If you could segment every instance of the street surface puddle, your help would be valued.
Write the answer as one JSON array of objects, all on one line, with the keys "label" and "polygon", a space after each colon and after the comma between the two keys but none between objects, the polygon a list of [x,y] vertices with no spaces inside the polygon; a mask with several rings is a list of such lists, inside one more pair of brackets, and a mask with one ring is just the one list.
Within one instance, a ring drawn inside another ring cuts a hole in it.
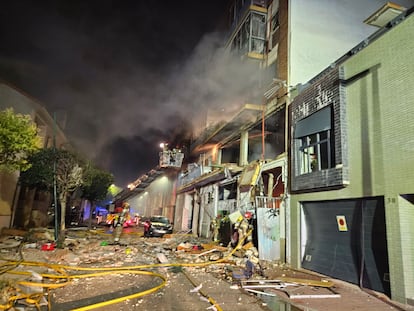
[{"label": "street surface puddle", "polygon": [[265,303],[267,308],[273,311],[302,311],[302,309],[296,307],[287,302],[280,300],[278,297],[258,294],[257,296]]}]

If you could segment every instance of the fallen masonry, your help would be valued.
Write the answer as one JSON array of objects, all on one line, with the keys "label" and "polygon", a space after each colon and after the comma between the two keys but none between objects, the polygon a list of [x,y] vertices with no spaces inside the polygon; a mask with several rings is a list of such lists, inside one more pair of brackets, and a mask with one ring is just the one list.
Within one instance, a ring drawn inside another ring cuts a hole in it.
[{"label": "fallen masonry", "polygon": [[[243,291],[253,293],[253,302],[256,292],[263,293],[265,289],[251,287],[253,283],[245,283],[249,280],[255,280],[259,285],[266,281],[266,271],[278,263],[260,262],[255,255],[252,244],[248,243],[238,248],[227,247],[187,234],[168,235],[163,238],[143,238],[137,231],[123,234],[119,243],[114,244],[109,233],[104,230],[67,230],[63,248],[57,248],[53,241],[53,231],[46,229],[40,229],[28,232],[8,229],[3,231],[0,241],[0,248],[3,271],[1,294],[1,304],[4,310],[13,307],[17,310],[47,310],[52,305],[59,306],[59,310],[73,310],[75,303],[79,306],[99,304],[103,301],[109,302],[126,297],[127,303],[133,297],[142,302],[151,294],[156,295],[164,293],[161,289],[174,281],[178,272],[186,276],[190,283],[196,279],[207,280],[206,275],[211,275],[228,283],[228,289],[238,288]],[[191,284],[193,291],[188,290],[189,295],[198,295],[200,301],[219,311],[220,307],[208,293],[207,281]],[[306,286],[293,280],[284,280],[281,284]],[[211,281],[210,289],[214,288],[214,277]]]}]

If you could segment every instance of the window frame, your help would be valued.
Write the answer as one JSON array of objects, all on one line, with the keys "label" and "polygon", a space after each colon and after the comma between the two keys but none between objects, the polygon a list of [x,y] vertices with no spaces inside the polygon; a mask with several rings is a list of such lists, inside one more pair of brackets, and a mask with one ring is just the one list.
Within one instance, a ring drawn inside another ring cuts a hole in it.
[{"label": "window frame", "polygon": [[233,40],[231,45],[232,49],[241,54],[256,53],[261,54],[265,54],[267,17],[265,13],[254,11],[250,11],[242,23]]},{"label": "window frame", "polygon": [[332,114],[333,108],[329,105],[319,110],[296,123],[295,130],[295,137],[297,149],[297,175],[301,175],[332,168],[335,162],[334,145],[335,147],[334,136],[332,132],[333,125],[332,122],[333,118]]},{"label": "window frame", "polygon": [[[299,156],[299,175],[311,173],[316,171],[320,171],[326,169],[332,168],[333,159],[332,146],[331,130],[322,131],[298,138],[299,142],[298,154]],[[320,148],[324,145],[327,146],[324,148]]]}]

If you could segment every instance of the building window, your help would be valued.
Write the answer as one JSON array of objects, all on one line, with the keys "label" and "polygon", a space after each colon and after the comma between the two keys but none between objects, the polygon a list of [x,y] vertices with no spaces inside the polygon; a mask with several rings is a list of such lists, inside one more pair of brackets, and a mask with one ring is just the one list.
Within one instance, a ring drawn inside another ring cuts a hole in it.
[{"label": "building window", "polygon": [[300,175],[322,170],[332,168],[334,163],[334,157],[332,136],[331,129],[331,107],[329,106],[322,109],[308,117],[298,122],[295,127],[295,138],[298,143],[298,160],[299,168],[298,172]]},{"label": "building window", "polygon": [[330,131],[331,130],[317,133],[307,136],[301,138],[301,144],[299,148],[300,168],[300,174],[304,174],[324,169],[331,168],[332,159],[331,158],[331,154]]},{"label": "building window", "polygon": [[236,199],[237,197],[237,183],[230,183],[230,184],[219,186],[219,199],[220,201],[225,200]]},{"label": "building window", "polygon": [[280,24],[279,19],[279,12],[276,12],[274,16],[272,17],[271,22],[271,33],[270,37],[269,50],[273,49],[277,44],[279,41],[279,28]]},{"label": "building window", "polygon": [[272,16],[271,21],[271,29],[272,33],[278,28],[280,24],[279,17],[279,11],[278,11]]},{"label": "building window", "polygon": [[263,54],[264,52],[265,41],[266,31],[266,16],[262,14],[255,13],[251,13],[251,43],[250,52],[254,52],[256,53]]},{"label": "building window", "polygon": [[242,55],[253,52],[253,53],[264,54],[265,49],[266,31],[266,15],[263,13],[251,12],[246,18],[242,26],[241,26],[232,43],[232,49]]}]

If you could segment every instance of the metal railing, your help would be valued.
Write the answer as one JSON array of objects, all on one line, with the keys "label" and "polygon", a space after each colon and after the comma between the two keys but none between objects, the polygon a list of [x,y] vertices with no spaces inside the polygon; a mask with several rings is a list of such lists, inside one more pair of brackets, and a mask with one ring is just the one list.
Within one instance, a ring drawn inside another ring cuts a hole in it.
[{"label": "metal railing", "polygon": [[255,200],[256,208],[264,208],[279,209],[282,199],[278,197],[257,196],[256,196]]}]

